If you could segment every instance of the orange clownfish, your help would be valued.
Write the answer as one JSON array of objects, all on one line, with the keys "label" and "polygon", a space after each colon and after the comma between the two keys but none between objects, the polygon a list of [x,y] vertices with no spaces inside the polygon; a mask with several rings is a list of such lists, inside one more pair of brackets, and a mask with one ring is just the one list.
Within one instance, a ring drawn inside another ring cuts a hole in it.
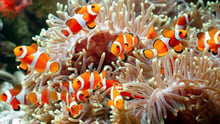
[{"label": "orange clownfish", "polygon": [[[92,91],[94,89],[98,82],[100,82],[102,78],[98,72],[96,71],[92,71],[94,72],[85,72],[74,79],[73,80],[72,85],[75,91],[82,90],[86,90],[90,89]],[[102,75],[102,76],[106,77],[103,75]]]},{"label": "orange clownfish", "polygon": [[72,81],[68,80],[63,80],[62,82],[58,82],[54,83],[52,87],[58,91],[68,90],[67,91],[69,92],[67,93],[74,94],[75,94],[75,90],[74,90],[72,85]]},{"label": "orange clownfish", "polygon": [[183,16],[179,17],[179,19],[178,20],[173,22],[173,27],[178,30],[179,29],[186,29],[186,26],[190,24],[191,17],[189,13],[184,13]]},{"label": "orange clownfish", "polygon": [[68,36],[70,31],[71,32],[74,34],[75,34],[80,31],[83,27],[87,25],[87,27],[91,29],[95,27],[96,25],[95,20],[100,10],[100,5],[98,4],[93,4],[89,5],[77,8],[75,11],[76,13],[74,16],[67,20],[65,24],[69,27],[63,30],[62,29],[62,33],[66,36]]},{"label": "orange clownfish", "polygon": [[211,52],[212,52],[213,55],[217,55],[218,53],[218,48],[220,48],[220,31],[218,29],[214,28],[209,28],[209,30],[204,33],[205,32],[201,32],[197,34],[197,40],[198,38],[197,45],[197,49],[200,50],[204,50],[206,48]]},{"label": "orange clownfish", "polygon": [[19,46],[14,49],[14,53],[19,61],[21,61],[21,64],[18,66],[22,69],[26,70],[28,69],[28,65],[32,67],[38,72],[45,72],[43,71],[48,70],[53,73],[58,73],[61,69],[61,64],[59,62],[51,61],[50,62],[50,58],[49,54],[37,51],[37,45],[35,44],[30,45],[32,46]]},{"label": "orange clownfish", "polygon": [[102,80],[98,83],[97,84],[95,88],[96,89],[101,89],[105,91],[112,87],[113,85],[113,84],[117,83],[115,84],[119,84],[119,81],[115,80],[108,80],[104,79]]},{"label": "orange clownfish", "polygon": [[69,105],[66,106],[67,111],[69,111],[69,115],[72,117],[76,117],[82,113],[84,111],[88,110],[88,106],[84,103],[82,103],[78,104],[76,101],[72,101]]},{"label": "orange clownfish", "polygon": [[26,95],[26,91],[27,93],[26,89],[22,89],[22,87],[18,85],[16,86],[12,89],[8,90],[0,95],[0,100],[8,104],[11,104],[12,108],[16,111],[19,111],[20,110],[20,106],[18,105],[23,104],[27,105],[29,102],[27,100]]},{"label": "orange clownfish", "polygon": [[109,107],[113,106],[117,108],[118,109],[124,109],[125,107],[125,102],[119,91],[117,90],[117,86],[115,83],[112,87],[110,94],[110,98],[112,99],[107,101],[108,106],[111,106]]},{"label": "orange clownfish", "polygon": [[149,31],[146,37],[146,39],[154,39],[158,37],[157,33],[155,31],[153,26],[152,26]]},{"label": "orange clownfish", "polygon": [[111,52],[114,56],[119,57],[122,59],[120,60],[126,61],[126,57],[125,53],[127,53],[133,50],[135,46],[139,43],[139,39],[138,36],[134,36],[132,33],[128,33],[122,34],[124,33],[120,32],[117,37],[115,41],[113,41],[113,42],[110,49]]}]

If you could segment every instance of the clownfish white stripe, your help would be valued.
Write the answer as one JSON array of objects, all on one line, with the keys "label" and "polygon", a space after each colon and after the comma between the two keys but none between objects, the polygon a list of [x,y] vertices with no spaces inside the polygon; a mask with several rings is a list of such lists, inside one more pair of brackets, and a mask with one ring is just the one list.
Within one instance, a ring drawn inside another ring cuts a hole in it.
[{"label": "clownfish white stripe", "polygon": [[211,39],[208,32],[205,32],[205,37],[204,42],[205,48],[209,48],[209,46],[207,42],[207,41]]},{"label": "clownfish white stripe", "polygon": [[161,40],[162,41],[166,44],[168,50],[169,49],[171,48],[169,44],[169,42],[170,38],[168,38],[162,37]]},{"label": "clownfish white stripe", "polygon": [[122,96],[119,95],[115,97],[114,101],[114,105],[116,105],[116,102],[121,99],[123,99]]},{"label": "clownfish white stripe", "polygon": [[90,85],[90,89],[92,90],[94,86],[94,72],[92,72],[89,79]]},{"label": "clownfish white stripe", "polygon": [[9,90],[8,89],[5,93],[7,97],[7,99],[6,103],[10,103],[12,99],[13,99],[11,94]]},{"label": "clownfish white stripe", "polygon": [[126,37],[127,36],[123,34],[123,38],[124,44],[128,44]]},{"label": "clownfish white stripe", "polygon": [[35,91],[35,93],[37,97],[37,102],[41,102],[42,98],[41,100],[42,94],[40,93],[36,93]]},{"label": "clownfish white stripe", "polygon": [[106,83],[106,78],[104,78],[102,82],[103,86],[103,89],[106,89],[107,88]]},{"label": "clownfish white stripe", "polygon": [[71,82],[69,81],[68,80],[69,84],[69,93],[75,93],[75,90],[74,90]]},{"label": "clownfish white stripe", "polygon": [[58,100],[61,100],[61,94],[59,93],[57,93],[57,96]]},{"label": "clownfish white stripe", "polygon": [[88,5],[87,7],[88,13],[94,16],[98,14],[94,12],[92,10],[92,5]]},{"label": "clownfish white stripe", "polygon": [[156,54],[158,53],[156,49],[151,49],[154,55],[158,55]]},{"label": "clownfish white stripe", "polygon": [[24,104],[25,100],[24,96],[25,98],[25,90],[22,90],[16,97],[20,103],[20,104]]},{"label": "clownfish white stripe", "polygon": [[179,34],[179,30],[175,30],[175,38],[180,41],[183,39],[181,38],[180,38]]},{"label": "clownfish white stripe", "polygon": [[186,27],[184,25],[180,25],[176,24],[175,28],[176,30],[183,29]]},{"label": "clownfish white stripe", "polygon": [[82,92],[83,91],[78,91],[77,94],[77,100],[80,101],[81,101],[80,96],[80,95]]},{"label": "clownfish white stripe", "polygon": [[23,51],[22,55],[21,55],[16,58],[20,58],[20,59],[24,58],[27,54],[27,50],[26,46],[22,46]]},{"label": "clownfish white stripe", "polygon": [[183,14],[186,20],[186,22],[189,26],[190,23],[188,15],[185,13]]},{"label": "clownfish white stripe", "polygon": [[116,41],[113,43],[118,45],[120,50],[119,55],[122,53],[122,48],[121,44],[117,41]]},{"label": "clownfish white stripe", "polygon": [[84,79],[80,76],[77,77],[77,78],[81,83],[81,87],[78,89],[83,89],[85,84]]},{"label": "clownfish white stripe", "polygon": [[86,25],[86,21],[83,19],[83,15],[81,14],[75,14],[73,18],[77,20],[77,22],[81,25],[79,26],[84,27]]},{"label": "clownfish white stripe", "polygon": [[34,53],[33,56],[34,54],[34,59],[31,63],[31,66],[34,67],[35,67],[36,64],[39,59],[41,52],[37,51],[39,52]]},{"label": "clownfish white stripe", "polygon": [[114,85],[111,89],[110,96],[110,97],[113,101],[114,95]]},{"label": "clownfish white stripe", "polygon": [[70,108],[74,105],[79,105],[75,102],[77,101],[74,101],[70,103]]},{"label": "clownfish white stripe", "polygon": [[214,41],[216,44],[220,44],[220,43],[217,38],[218,38],[219,34],[220,36],[220,31],[219,31],[215,33],[214,37]]}]

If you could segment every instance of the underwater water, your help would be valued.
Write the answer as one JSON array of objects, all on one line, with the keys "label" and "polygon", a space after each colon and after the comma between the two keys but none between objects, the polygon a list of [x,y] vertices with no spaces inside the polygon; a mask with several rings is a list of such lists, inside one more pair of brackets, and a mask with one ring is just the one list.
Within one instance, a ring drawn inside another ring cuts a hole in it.
[{"label": "underwater water", "polygon": [[10,124],[19,123],[75,123],[113,123],[120,124],[124,123],[147,124],[173,124],[177,123],[184,124],[197,124],[220,123],[220,69],[220,1],[162,0],[66,0],[47,1],[43,0],[36,1],[26,0],[1,0],[0,5],[0,100],[0,123]]}]

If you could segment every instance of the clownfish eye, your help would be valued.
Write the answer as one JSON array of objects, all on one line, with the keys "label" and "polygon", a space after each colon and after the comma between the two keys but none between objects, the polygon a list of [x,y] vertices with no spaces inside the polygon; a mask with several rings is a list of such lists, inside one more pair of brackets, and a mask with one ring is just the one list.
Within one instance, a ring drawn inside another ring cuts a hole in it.
[{"label": "clownfish eye", "polygon": [[80,94],[80,96],[84,96],[84,94]]},{"label": "clownfish eye", "polygon": [[4,92],[3,94],[4,98],[6,95]]},{"label": "clownfish eye", "polygon": [[119,49],[119,46],[117,44],[116,48]]},{"label": "clownfish eye", "polygon": [[21,48],[19,48],[19,51],[23,51],[23,49]]},{"label": "clownfish eye", "polygon": [[95,8],[95,6],[93,5],[90,7]]},{"label": "clownfish eye", "polygon": [[78,79],[77,83],[79,84],[80,82]]},{"label": "clownfish eye", "polygon": [[182,33],[180,30],[179,34],[181,35]]}]

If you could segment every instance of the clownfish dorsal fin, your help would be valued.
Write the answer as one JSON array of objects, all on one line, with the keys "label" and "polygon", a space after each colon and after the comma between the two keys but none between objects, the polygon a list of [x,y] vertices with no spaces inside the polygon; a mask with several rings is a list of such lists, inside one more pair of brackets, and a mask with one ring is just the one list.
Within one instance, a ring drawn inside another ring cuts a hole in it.
[{"label": "clownfish dorsal fin", "polygon": [[172,30],[164,29],[162,32],[162,34],[163,36],[168,38],[172,38],[175,34],[174,30]]},{"label": "clownfish dorsal fin", "polygon": [[31,49],[32,48],[37,51],[37,44],[36,43],[32,43],[31,45]]},{"label": "clownfish dorsal fin", "polygon": [[83,7],[79,7],[75,9],[75,13],[78,14],[82,14],[83,13],[82,9],[83,11]]}]

